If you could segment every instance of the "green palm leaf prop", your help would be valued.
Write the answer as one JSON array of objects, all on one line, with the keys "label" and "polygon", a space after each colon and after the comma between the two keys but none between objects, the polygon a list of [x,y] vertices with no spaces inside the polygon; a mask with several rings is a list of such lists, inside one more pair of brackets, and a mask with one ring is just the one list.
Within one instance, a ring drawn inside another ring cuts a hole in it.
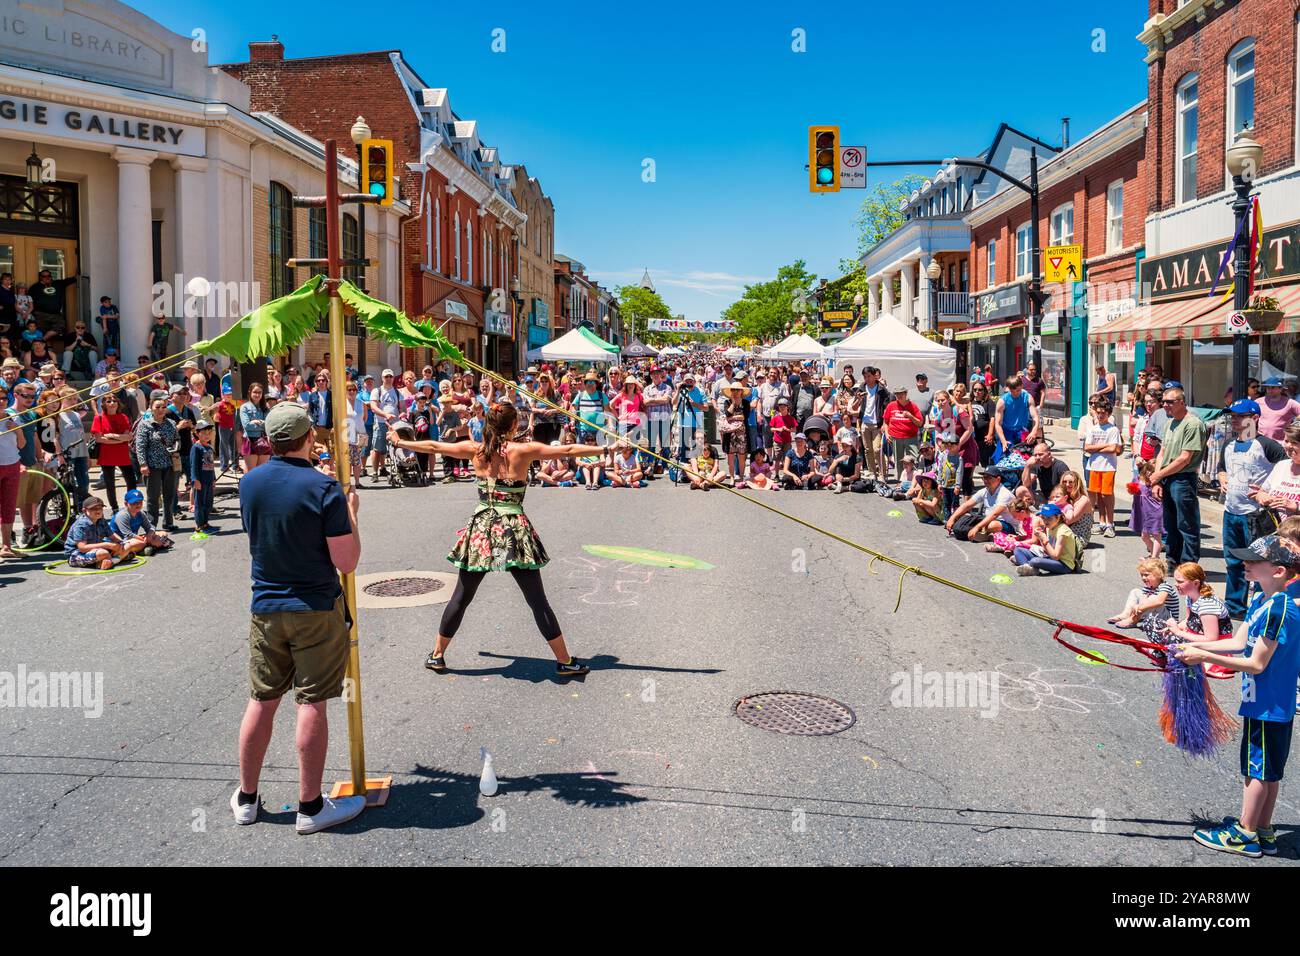
[{"label": "green palm leaf prop", "polygon": [[410,348],[427,347],[433,349],[440,357],[461,365],[465,360],[461,352],[438,330],[429,323],[412,321],[406,315],[387,303],[368,296],[349,281],[345,280],[339,284],[339,296],[347,306],[355,312],[366,328],[380,338],[393,344]]},{"label": "green palm leaf prop", "polygon": [[294,292],[265,303],[215,338],[196,343],[193,348],[200,353],[225,355],[239,362],[246,362],[261,357],[281,354],[295,347],[317,329],[320,317],[328,312],[328,297],[322,289],[320,276],[313,276]]}]

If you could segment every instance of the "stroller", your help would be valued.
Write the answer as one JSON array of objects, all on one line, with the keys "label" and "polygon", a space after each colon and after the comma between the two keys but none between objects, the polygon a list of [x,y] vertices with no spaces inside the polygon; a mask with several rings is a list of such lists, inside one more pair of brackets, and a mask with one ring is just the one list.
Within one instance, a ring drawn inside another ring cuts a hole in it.
[{"label": "stroller", "polygon": [[[427,485],[428,479],[415,452],[389,444],[385,463],[388,473],[390,485],[394,487],[422,487]],[[391,426],[393,433],[406,440],[416,440],[415,427],[406,421],[397,421]]]}]

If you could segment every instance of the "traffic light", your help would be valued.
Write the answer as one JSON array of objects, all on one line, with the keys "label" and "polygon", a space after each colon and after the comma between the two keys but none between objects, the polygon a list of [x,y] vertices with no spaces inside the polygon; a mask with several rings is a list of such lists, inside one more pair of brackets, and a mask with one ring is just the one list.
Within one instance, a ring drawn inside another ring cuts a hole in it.
[{"label": "traffic light", "polygon": [[810,191],[816,193],[837,192],[840,188],[839,163],[840,143],[840,128],[836,126],[810,126],[809,131],[809,161]]},{"label": "traffic light", "polygon": [[392,206],[394,199],[393,164],[393,144],[391,140],[367,139],[362,142],[362,158],[361,181],[362,192],[380,197],[380,206]]}]

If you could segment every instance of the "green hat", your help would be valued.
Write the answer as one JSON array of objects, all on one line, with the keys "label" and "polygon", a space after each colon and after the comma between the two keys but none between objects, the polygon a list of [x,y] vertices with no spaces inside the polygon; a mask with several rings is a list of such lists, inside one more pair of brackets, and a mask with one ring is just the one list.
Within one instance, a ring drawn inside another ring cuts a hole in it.
[{"label": "green hat", "polygon": [[265,421],[265,433],[272,442],[284,442],[296,440],[308,432],[312,424],[306,410],[302,405],[286,402],[277,404],[267,415]]}]

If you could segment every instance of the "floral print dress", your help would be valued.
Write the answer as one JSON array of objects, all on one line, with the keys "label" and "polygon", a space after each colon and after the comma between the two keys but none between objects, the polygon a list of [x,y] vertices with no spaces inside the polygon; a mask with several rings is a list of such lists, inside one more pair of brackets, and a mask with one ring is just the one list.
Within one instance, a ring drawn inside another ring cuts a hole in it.
[{"label": "floral print dress", "polygon": [[523,502],[527,487],[526,482],[479,478],[478,483],[479,504],[466,527],[460,531],[456,544],[448,555],[448,560],[458,569],[472,571],[523,569],[540,569],[550,561],[541,539],[523,510]]}]

